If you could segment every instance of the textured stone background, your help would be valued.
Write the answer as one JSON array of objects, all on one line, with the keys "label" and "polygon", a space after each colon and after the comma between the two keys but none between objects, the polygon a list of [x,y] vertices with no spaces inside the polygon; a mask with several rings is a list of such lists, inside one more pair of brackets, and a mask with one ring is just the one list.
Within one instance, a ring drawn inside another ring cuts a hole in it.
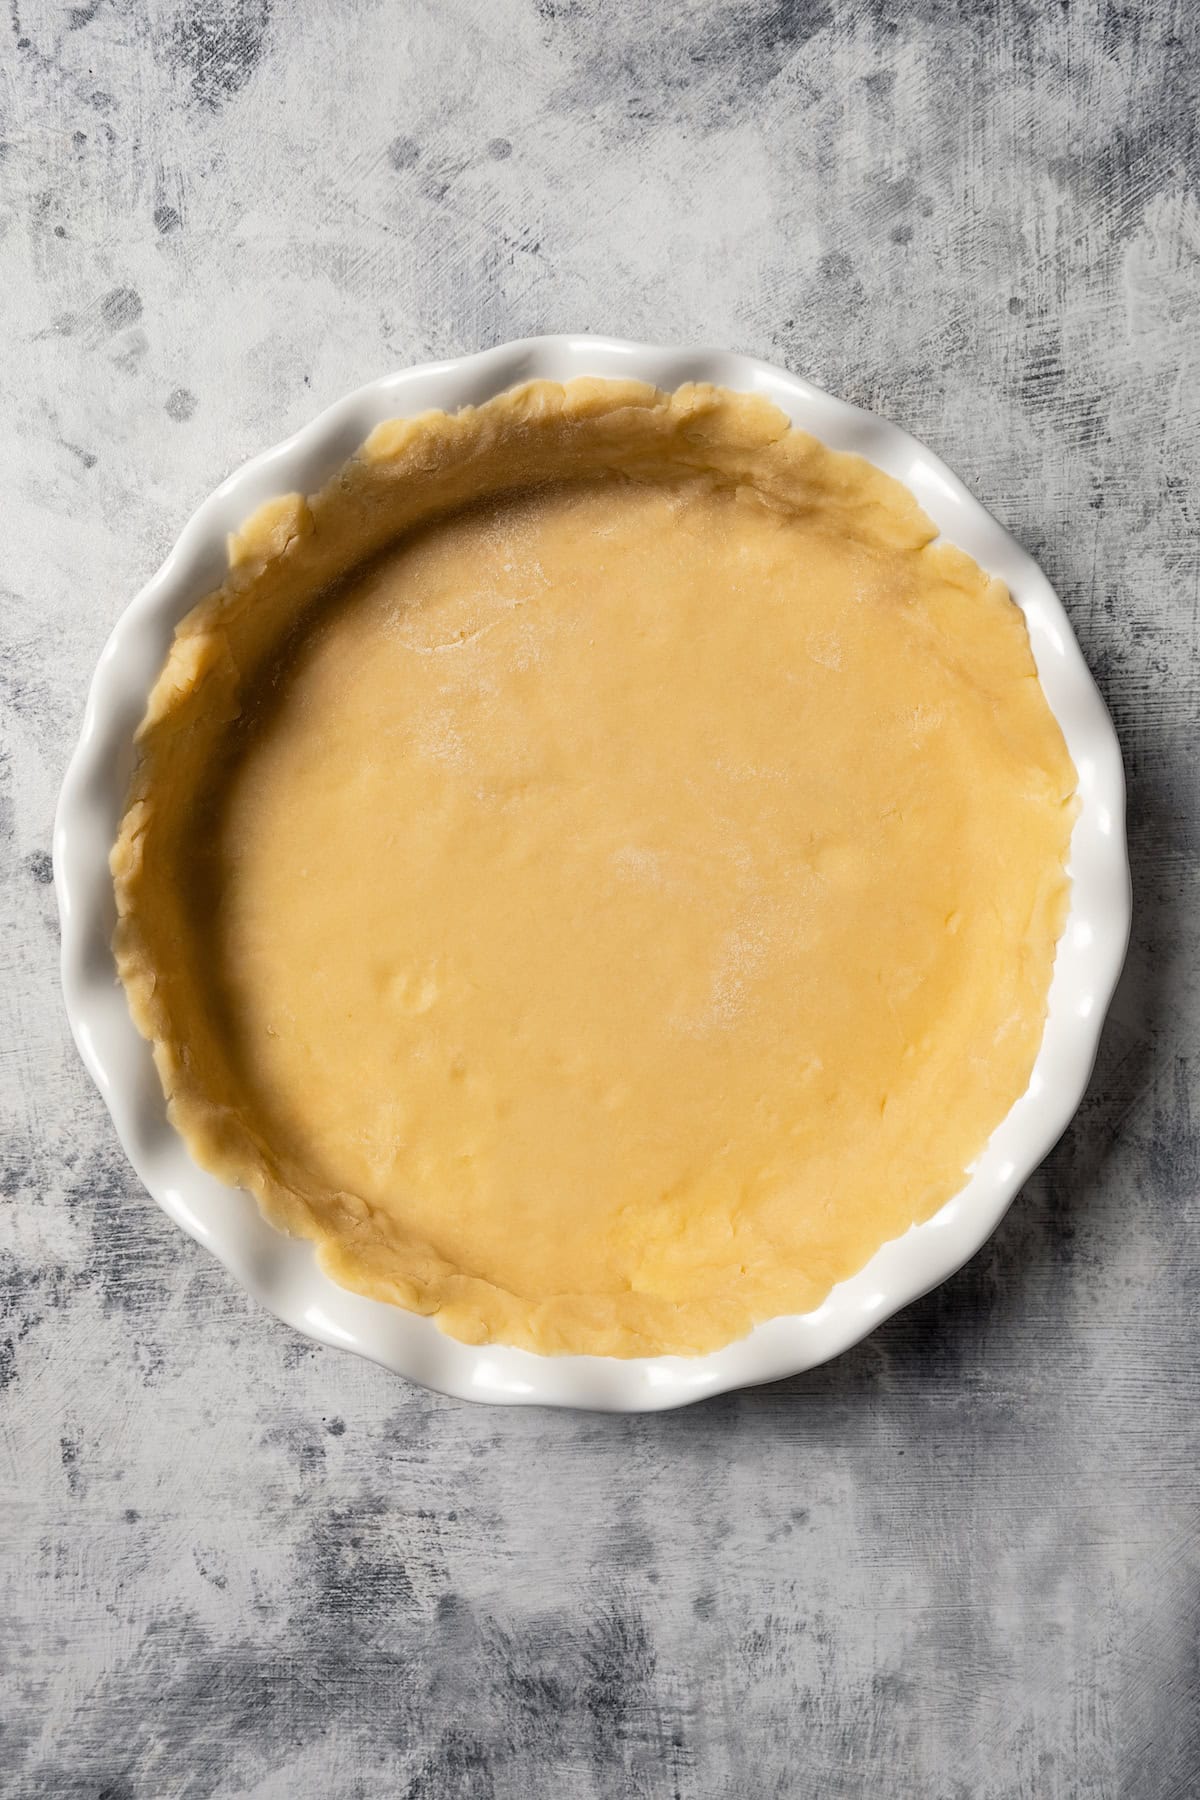
[{"label": "textured stone background", "polygon": [[[2,780],[0,1104],[4,1131],[0,1789],[17,1797],[406,1796],[411,1800],[914,1796],[921,1800],[1163,1800],[1200,1794],[1197,1609],[1200,824],[1197,817],[1200,38],[1192,0],[1014,0],[975,8],[949,0],[418,0],[418,4],[7,0],[0,28],[0,435]],[[1063,595],[1127,748],[1137,895],[1135,943],[1087,1105],[987,1251],[953,1282],[824,1372],[673,1416],[634,1420],[471,1409],[299,1340],[256,1308],[140,1192],[70,1044],[59,1001],[48,851],[53,803],[93,663],[112,622],[216,480],[350,386],[389,368],[535,331],[586,328],[759,351],[899,420],[943,454],[1041,560]]]}]

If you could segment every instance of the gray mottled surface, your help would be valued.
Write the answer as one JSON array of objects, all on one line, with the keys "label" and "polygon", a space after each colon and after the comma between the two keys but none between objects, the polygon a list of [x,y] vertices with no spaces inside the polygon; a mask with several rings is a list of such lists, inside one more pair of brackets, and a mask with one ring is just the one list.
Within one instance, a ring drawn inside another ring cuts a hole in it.
[{"label": "gray mottled surface", "polygon": [[[408,1796],[410,1800],[913,1795],[922,1800],[1162,1800],[1199,1794],[1197,1582],[1200,845],[1197,814],[1200,39],[1191,0],[1024,0],[973,9],[944,1],[414,0],[414,4],[7,0],[0,21],[0,559],[3,851],[0,867],[0,1104],[4,1135],[0,1789],[15,1796]],[[140,1193],[69,1042],[59,1003],[48,855],[53,800],[105,633],[196,503],[229,468],[359,381],[403,363],[552,328],[728,343],[778,360],[904,423],[950,460],[1043,563],[1062,594],[1115,714],[1129,760],[1137,906],[1134,946],[1088,1103],[988,1250],[955,1280],[825,1372],[673,1416],[639,1420],[470,1409],[299,1340],[248,1302]]]}]

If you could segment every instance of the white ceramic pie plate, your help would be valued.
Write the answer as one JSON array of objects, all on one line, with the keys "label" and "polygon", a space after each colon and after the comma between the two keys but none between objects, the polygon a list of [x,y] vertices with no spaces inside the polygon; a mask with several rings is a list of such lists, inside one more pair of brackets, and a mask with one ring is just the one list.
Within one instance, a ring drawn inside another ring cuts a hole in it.
[{"label": "white ceramic pie plate", "polygon": [[[220,486],[189,521],[164,565],[123,614],[103,651],[91,687],[81,737],[64,779],[54,831],[54,867],[62,930],[62,978],[69,1019],[82,1057],[105,1098],[124,1148],[145,1187],[174,1220],[215,1254],[246,1288],[288,1324],[322,1342],[352,1350],[433,1389],[478,1400],[637,1411],[667,1408],[808,1369],[830,1358],[955,1271],[991,1234],[1022,1184],[1059,1137],[1082,1098],[1126,947],[1130,918],[1122,764],[1115,734],[1060,603],[1036,565],[939,460],[896,426],[827,395],[802,379],[749,357],[710,350],[669,350],[599,337],[538,338],[384,377],[339,401],[291,439],[249,462]],[[907,485],[945,535],[1006,583],[1026,618],[1041,680],[1078,770],[1082,806],[1071,844],[1072,901],[1055,968],[1044,1038],[1028,1090],[996,1131],[963,1190],[928,1221],[888,1244],[812,1313],[775,1319],[722,1350],[693,1358],[545,1357],[507,1347],[469,1347],[442,1334],[432,1321],[352,1294],[321,1273],[309,1244],[290,1239],[265,1222],[251,1196],[225,1187],[195,1165],[170,1124],[149,1048],[132,1024],[109,950],[116,912],[108,865],[132,765],[132,738],[180,617],[224,579],[226,535],[273,494],[319,489],[383,419],[482,402],[520,381],[581,376],[638,377],[669,390],[692,380],[768,395],[792,420],[836,449],[860,453]]]}]

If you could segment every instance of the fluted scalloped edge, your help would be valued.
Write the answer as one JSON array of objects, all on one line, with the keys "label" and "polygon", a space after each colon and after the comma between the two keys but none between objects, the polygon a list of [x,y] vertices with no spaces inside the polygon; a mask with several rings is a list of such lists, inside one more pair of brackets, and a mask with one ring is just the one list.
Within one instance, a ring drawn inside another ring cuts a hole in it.
[{"label": "fluted scalloped edge", "polygon": [[[166,561],[117,622],[93,676],[80,739],[64,777],[54,828],[54,871],[62,934],[62,985],[72,1033],[136,1173],[163,1209],[283,1321],[322,1343],[347,1348],[438,1392],[476,1400],[631,1411],[660,1410],[807,1370],[831,1358],[957,1270],[991,1235],[1024,1182],[1061,1135],[1084,1094],[1128,941],[1131,906],[1121,755],[1113,727],[1057,597],[1035,563],[939,460],[901,429],[762,361],[716,349],[674,350],[595,336],[541,337],[383,377],[345,397],[288,440],[252,460],[221,484],[189,520]],[[385,419],[481,403],[521,381],[585,376],[636,377],[668,390],[693,380],[766,395],[794,422],[834,448],[861,454],[909,487],[943,534],[1005,582],[1026,618],[1039,675],[1079,774],[1080,811],[1070,845],[1071,905],[1057,955],[1043,1040],[1027,1090],[995,1132],[963,1190],[934,1216],[883,1247],[811,1313],[774,1319],[721,1350],[695,1357],[614,1358],[540,1355],[500,1346],[473,1347],[443,1335],[432,1320],[350,1293],[321,1272],[311,1244],[287,1237],[268,1224],[250,1194],[226,1188],[194,1164],[170,1123],[149,1045],[134,1028],[110,950],[116,908],[107,859],[119,826],[133,757],[133,738],[179,619],[225,576],[227,538],[261,502],[287,491],[315,492]]]}]

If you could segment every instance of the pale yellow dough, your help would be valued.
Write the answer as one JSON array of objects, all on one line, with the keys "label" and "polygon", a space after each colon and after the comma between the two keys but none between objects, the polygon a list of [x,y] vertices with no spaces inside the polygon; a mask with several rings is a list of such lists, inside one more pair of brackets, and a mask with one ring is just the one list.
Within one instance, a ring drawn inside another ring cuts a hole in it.
[{"label": "pale yellow dough", "polygon": [[774,1315],[808,1310],[884,1243],[941,1206],[1026,1084],[1042,1032],[1055,945],[1064,918],[1075,773],[1036,676],[1023,620],[1002,587],[935,535],[909,493],[863,461],[828,452],[761,400],[697,386],[666,396],[640,384],[587,381],[521,387],[478,409],[383,425],[319,496],[272,502],[233,539],[227,583],[183,620],[140,733],[140,761],[113,861],[120,916],[115,950],[137,1024],[151,1040],[173,1120],[202,1165],[253,1190],[270,1219],[311,1239],[338,1282],[426,1314],[463,1340],[618,1355],[709,1350]]}]

